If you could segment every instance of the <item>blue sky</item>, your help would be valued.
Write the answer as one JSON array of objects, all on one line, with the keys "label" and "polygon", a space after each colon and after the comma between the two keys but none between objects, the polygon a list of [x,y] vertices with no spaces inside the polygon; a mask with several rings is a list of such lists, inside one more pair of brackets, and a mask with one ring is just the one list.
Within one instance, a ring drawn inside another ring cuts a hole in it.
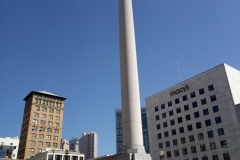
[{"label": "blue sky", "polygon": [[[118,0],[4,0],[0,0],[0,7],[0,111],[1,122],[0,137],[12,136],[19,136],[24,106],[23,98],[33,90],[38,91],[44,90],[67,98],[65,105],[63,124],[63,138],[80,137],[83,132],[95,131],[98,135],[98,156],[116,152],[115,141],[115,109],[121,107],[120,94],[120,79],[118,33]],[[138,62],[141,105],[145,107],[145,98],[179,82],[175,60],[177,57],[182,81],[222,63],[226,63],[240,71],[240,0],[133,0],[133,4]]]}]

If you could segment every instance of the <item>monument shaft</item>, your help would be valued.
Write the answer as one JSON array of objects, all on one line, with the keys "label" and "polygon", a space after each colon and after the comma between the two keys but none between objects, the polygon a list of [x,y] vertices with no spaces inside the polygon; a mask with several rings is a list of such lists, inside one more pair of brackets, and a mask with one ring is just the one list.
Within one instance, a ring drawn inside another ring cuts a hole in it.
[{"label": "monument shaft", "polygon": [[121,85],[122,117],[123,139],[123,152],[129,152],[126,150],[135,150],[137,154],[139,152],[136,150],[141,150],[142,153],[144,149],[143,144],[142,129],[141,116],[140,105],[139,84],[138,77],[137,60],[136,53],[135,36],[133,16],[132,5],[132,0],[119,0],[119,25],[120,47],[120,58],[121,80]]}]

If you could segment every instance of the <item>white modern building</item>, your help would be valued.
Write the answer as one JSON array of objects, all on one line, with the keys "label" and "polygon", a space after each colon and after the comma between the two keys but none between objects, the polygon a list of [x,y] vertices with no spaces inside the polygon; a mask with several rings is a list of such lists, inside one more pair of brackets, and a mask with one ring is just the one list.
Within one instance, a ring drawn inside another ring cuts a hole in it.
[{"label": "white modern building", "polygon": [[4,137],[6,138],[0,138],[0,158],[5,158],[7,155],[8,157],[11,156],[12,158],[13,159],[17,159],[18,148],[19,144],[19,137],[12,137],[14,138],[8,137]]},{"label": "white modern building", "polygon": [[79,151],[79,138],[75,138],[73,137],[69,142],[69,149],[72,151]]},{"label": "white modern building", "polygon": [[84,160],[84,154],[78,152],[66,150],[56,149],[51,148],[47,148],[46,151],[41,152],[36,154],[36,155],[31,157],[29,160]]},{"label": "white modern building", "polygon": [[81,135],[83,136],[79,139],[79,150],[80,152],[85,154],[85,160],[92,159],[92,158],[96,158],[97,156],[97,139],[98,141],[97,134],[94,132],[88,132],[90,133],[85,132]]},{"label": "white modern building", "polygon": [[240,156],[240,71],[237,70],[225,64],[221,64],[213,68],[191,78],[186,80],[158,93],[146,98],[146,104],[148,121],[148,125],[150,148],[150,153],[153,160],[165,159],[166,160],[211,160],[238,160]]}]

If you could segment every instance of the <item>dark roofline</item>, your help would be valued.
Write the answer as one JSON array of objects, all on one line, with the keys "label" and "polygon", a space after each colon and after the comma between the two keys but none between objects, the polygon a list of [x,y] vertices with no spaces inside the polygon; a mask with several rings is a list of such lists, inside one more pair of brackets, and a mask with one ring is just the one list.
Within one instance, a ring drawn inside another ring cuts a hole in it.
[{"label": "dark roofline", "polygon": [[52,94],[47,93],[49,92],[43,93],[45,92],[32,91],[22,100],[26,100],[25,101],[33,94],[36,93],[44,95],[46,95],[54,97],[59,98],[63,100],[67,99],[64,97],[59,96]]}]

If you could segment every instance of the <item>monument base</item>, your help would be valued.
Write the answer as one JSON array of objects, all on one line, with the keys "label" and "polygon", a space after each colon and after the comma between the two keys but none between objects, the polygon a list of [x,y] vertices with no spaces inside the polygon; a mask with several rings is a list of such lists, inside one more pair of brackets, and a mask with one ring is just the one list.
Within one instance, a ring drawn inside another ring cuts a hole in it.
[{"label": "monument base", "polygon": [[142,153],[121,153],[121,154],[117,156],[117,160],[151,160],[150,154]]}]

